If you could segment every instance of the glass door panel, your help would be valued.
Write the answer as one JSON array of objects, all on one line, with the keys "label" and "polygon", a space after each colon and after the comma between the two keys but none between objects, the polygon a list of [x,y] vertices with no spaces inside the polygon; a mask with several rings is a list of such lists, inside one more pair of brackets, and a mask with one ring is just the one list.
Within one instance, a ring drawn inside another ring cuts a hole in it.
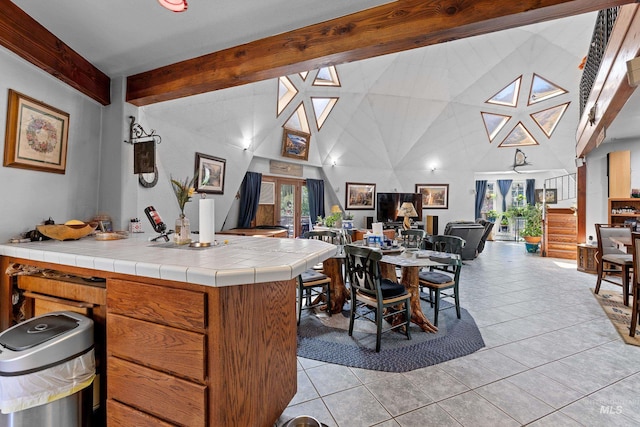
[{"label": "glass door panel", "polygon": [[280,218],[279,225],[287,227],[288,231],[288,237],[295,237],[295,215],[296,209],[295,184],[280,184]]}]

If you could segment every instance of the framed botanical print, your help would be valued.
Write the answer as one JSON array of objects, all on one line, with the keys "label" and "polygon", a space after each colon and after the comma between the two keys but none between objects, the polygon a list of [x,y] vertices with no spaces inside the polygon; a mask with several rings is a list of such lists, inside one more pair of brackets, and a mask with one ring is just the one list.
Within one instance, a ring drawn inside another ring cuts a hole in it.
[{"label": "framed botanical print", "polygon": [[422,209],[448,209],[448,196],[449,184],[415,184],[415,192],[422,194]]},{"label": "framed botanical print", "polygon": [[66,163],[69,123],[69,114],[15,91],[10,89],[8,99],[4,159],[3,166],[64,174],[66,170]]},{"label": "framed botanical print", "polygon": [[226,160],[221,158],[211,156],[201,153],[196,153],[195,168],[197,178],[195,190],[200,193],[220,194],[224,194],[224,186],[226,167]]},{"label": "framed botanical print", "polygon": [[375,194],[376,184],[350,183],[346,183],[346,198],[345,209],[350,210],[370,210],[375,209]]}]

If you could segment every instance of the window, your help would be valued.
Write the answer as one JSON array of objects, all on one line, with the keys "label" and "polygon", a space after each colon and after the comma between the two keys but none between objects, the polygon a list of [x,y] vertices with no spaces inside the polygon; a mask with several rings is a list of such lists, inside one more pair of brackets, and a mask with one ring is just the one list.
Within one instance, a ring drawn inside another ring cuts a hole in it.
[{"label": "window", "polygon": [[525,182],[518,182],[514,181],[511,186],[511,205],[514,207],[521,207],[525,206],[526,202],[525,191]]},{"label": "window", "polygon": [[485,213],[495,209],[495,205],[496,197],[495,188],[496,184],[493,182],[488,182],[484,200],[483,205],[481,211]]}]

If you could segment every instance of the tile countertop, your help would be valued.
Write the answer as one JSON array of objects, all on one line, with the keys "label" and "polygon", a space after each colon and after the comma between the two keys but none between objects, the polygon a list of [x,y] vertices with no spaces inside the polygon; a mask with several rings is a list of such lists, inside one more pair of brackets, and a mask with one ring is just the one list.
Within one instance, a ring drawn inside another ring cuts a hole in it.
[{"label": "tile countertop", "polygon": [[226,235],[216,237],[219,245],[207,248],[192,248],[187,245],[179,247],[172,242],[149,242],[149,234],[130,234],[128,239],[100,241],[91,236],[73,241],[61,241],[51,240],[39,242],[0,244],[0,255],[117,273],[191,283],[215,287],[283,280],[288,280],[337,253],[337,246],[313,239],[299,239],[252,237]]}]

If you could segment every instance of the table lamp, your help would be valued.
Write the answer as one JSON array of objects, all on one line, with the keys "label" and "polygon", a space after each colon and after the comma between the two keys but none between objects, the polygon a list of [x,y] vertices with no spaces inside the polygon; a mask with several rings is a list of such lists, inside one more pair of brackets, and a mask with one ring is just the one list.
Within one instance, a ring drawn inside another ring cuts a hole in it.
[{"label": "table lamp", "polygon": [[403,202],[398,211],[398,216],[403,216],[404,218],[403,225],[403,229],[407,230],[411,228],[410,217],[414,217],[418,215],[414,206],[412,202]]},{"label": "table lamp", "polygon": [[342,213],[342,211],[339,205],[333,205],[331,208],[331,213],[333,214],[338,213]]}]

